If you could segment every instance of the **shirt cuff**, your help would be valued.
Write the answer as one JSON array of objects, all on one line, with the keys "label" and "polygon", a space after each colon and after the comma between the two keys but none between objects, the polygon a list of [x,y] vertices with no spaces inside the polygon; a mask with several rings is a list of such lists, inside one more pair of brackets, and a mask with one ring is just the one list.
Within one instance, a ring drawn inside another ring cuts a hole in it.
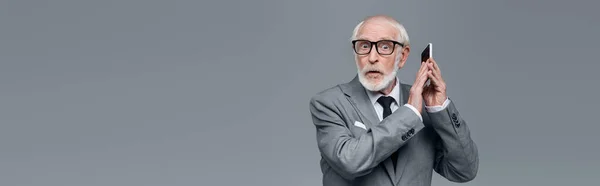
[{"label": "shirt cuff", "polygon": [[443,104],[444,105],[438,106],[440,105],[436,106],[425,106],[426,110],[431,113],[438,112],[443,110],[448,106],[450,102],[449,98],[447,98]]},{"label": "shirt cuff", "polygon": [[408,104],[403,105],[409,108],[413,111],[418,115],[420,120],[421,120],[422,123],[423,121],[423,119],[419,111],[413,106],[407,103]]}]

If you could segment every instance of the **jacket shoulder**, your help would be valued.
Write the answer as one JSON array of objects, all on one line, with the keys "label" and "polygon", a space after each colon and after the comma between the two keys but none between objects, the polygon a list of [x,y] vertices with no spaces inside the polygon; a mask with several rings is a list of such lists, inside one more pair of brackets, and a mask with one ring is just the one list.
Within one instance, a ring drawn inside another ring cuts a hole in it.
[{"label": "jacket shoulder", "polygon": [[338,84],[338,85],[333,86],[320,91],[315,94],[310,98],[310,102],[312,103],[317,102],[330,102],[330,101],[338,98],[344,95],[343,91],[341,89],[342,84]]}]

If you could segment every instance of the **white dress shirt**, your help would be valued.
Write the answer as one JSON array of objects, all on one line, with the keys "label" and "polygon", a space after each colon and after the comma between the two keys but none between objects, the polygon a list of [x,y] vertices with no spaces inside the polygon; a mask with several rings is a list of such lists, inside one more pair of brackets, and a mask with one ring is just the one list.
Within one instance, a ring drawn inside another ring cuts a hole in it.
[{"label": "white dress shirt", "polygon": [[[379,92],[375,92],[367,90],[367,94],[375,110],[380,121],[384,120],[383,119],[383,106],[378,103],[377,101],[379,97],[384,96],[383,94]],[[399,107],[398,105],[399,101],[399,96],[400,86],[398,78],[397,77],[395,82],[396,82],[394,87],[388,96],[392,96],[395,101],[390,106],[392,113],[396,111]],[[443,104],[444,105],[432,106],[425,106],[426,110],[431,113],[440,111],[446,108],[450,101],[448,97]],[[422,117],[419,111],[413,106],[407,103],[402,106],[405,106],[409,108],[415,112],[419,117],[422,121],[423,121]],[[404,96],[408,96],[410,95],[406,95]]]}]

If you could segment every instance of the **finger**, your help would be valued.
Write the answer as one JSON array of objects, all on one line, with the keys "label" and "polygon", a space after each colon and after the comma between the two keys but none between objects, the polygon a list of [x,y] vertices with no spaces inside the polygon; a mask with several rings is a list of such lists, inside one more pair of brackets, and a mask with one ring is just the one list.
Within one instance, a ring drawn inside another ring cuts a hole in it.
[{"label": "finger", "polygon": [[429,63],[428,66],[428,68],[432,71],[432,75],[436,77],[440,77],[439,73],[438,72],[435,68],[433,63]]},{"label": "finger", "polygon": [[434,60],[429,59],[427,62],[427,67],[432,70],[436,70],[435,65],[433,61]]},{"label": "finger", "polygon": [[426,83],[428,78],[427,78],[430,73],[431,75],[431,71],[429,70],[425,70],[427,71],[423,71],[423,72],[419,78],[420,78],[418,84],[420,86],[426,85],[424,84]]},{"label": "finger", "polygon": [[421,88],[423,88],[425,82],[426,82],[428,71],[424,70],[420,72],[417,76],[415,80],[415,82],[414,86]]},{"label": "finger", "polygon": [[427,63],[427,67],[428,69],[433,71],[434,69],[435,71],[433,64],[434,63],[428,62]]},{"label": "finger", "polygon": [[414,86],[413,87],[420,92],[422,92],[423,87],[425,80],[424,82],[424,78],[426,81],[427,77],[428,68],[426,64],[427,63],[422,63],[420,68],[416,75],[416,78],[414,82]]},{"label": "finger", "polygon": [[441,77],[441,72],[437,63],[433,58],[429,58],[431,59],[432,66],[435,73],[440,77]]},{"label": "finger", "polygon": [[437,77],[438,81],[438,83],[443,83],[443,81],[440,70],[439,69],[437,66],[437,64],[432,58],[430,62],[428,65],[429,68],[432,69],[433,73],[434,76]]},{"label": "finger", "polygon": [[435,73],[430,73],[429,75],[428,73],[428,78],[430,79],[432,84],[437,86],[441,85],[442,82],[441,82],[440,78],[435,75]]},{"label": "finger", "polygon": [[417,73],[417,74],[421,74],[423,70],[424,71],[426,68],[427,70],[427,63],[421,63],[421,65],[418,72]]},{"label": "finger", "polygon": [[434,88],[438,91],[443,91],[444,88],[445,90],[445,85],[442,79],[440,78],[442,77],[438,77],[433,73],[428,76],[430,78],[431,82],[434,86]]},{"label": "finger", "polygon": [[435,69],[438,69],[437,62],[432,58],[430,58],[430,61],[433,65]]},{"label": "finger", "polygon": [[421,66],[418,71],[416,75],[415,83],[419,83],[417,81],[422,74],[427,71],[428,68],[426,64],[424,63],[422,63]]}]

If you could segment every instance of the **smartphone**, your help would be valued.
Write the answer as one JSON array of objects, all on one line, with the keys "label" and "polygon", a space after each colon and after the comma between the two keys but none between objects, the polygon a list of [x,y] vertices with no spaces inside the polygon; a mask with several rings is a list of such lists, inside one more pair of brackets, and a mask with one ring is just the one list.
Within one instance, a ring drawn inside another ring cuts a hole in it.
[{"label": "smartphone", "polygon": [[[421,61],[422,63],[427,61],[429,58],[433,56],[432,53],[432,43],[428,43],[428,44],[424,50],[422,51],[421,56]],[[428,78],[424,85],[425,86],[430,85],[430,79]]]},{"label": "smartphone", "polygon": [[421,56],[421,62],[425,62],[426,61],[431,57],[433,56],[432,53],[432,43],[428,43],[428,44],[424,50],[422,51]]}]

